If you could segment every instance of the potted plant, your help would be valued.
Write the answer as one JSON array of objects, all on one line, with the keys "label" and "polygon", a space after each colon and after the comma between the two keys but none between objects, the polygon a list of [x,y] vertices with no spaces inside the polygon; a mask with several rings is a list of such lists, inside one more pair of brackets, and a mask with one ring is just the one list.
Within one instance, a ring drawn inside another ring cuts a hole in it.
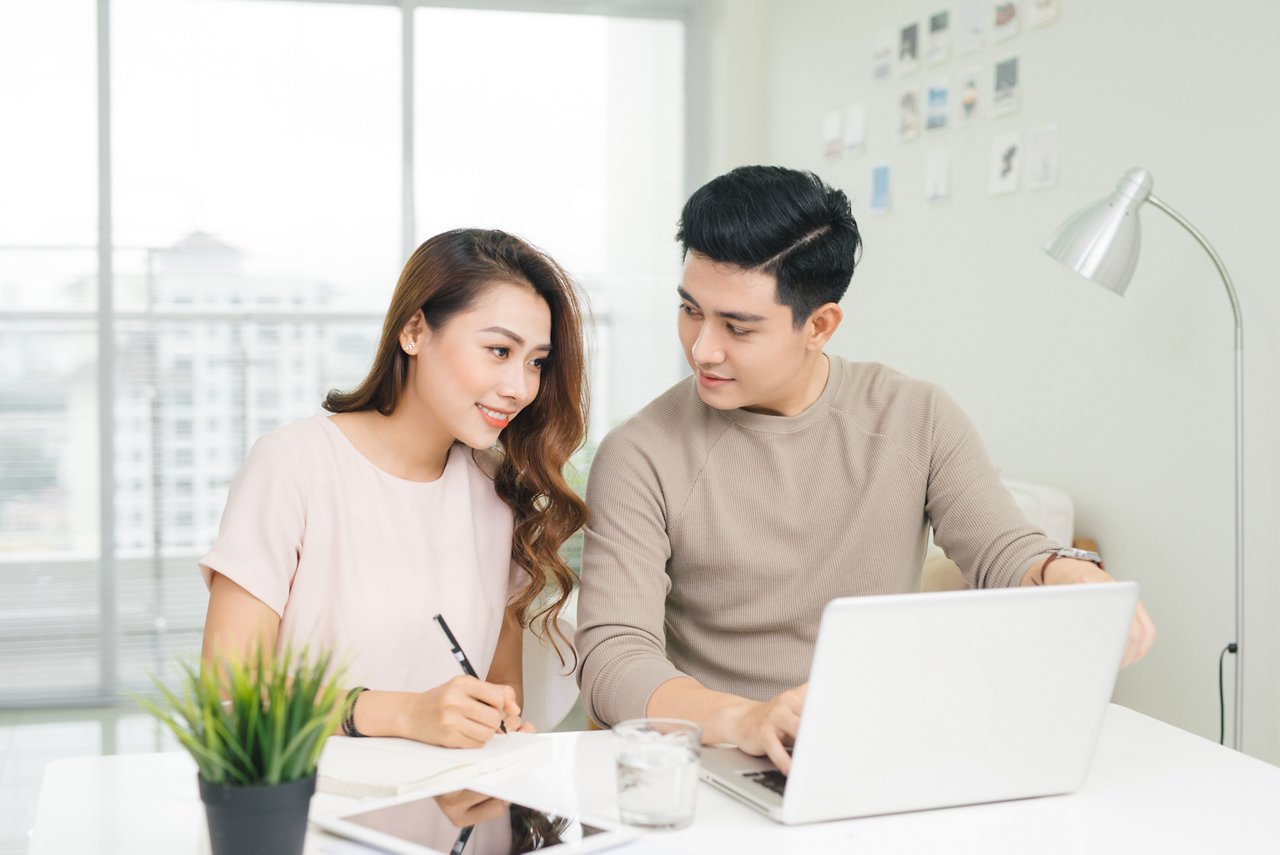
[{"label": "potted plant", "polygon": [[199,791],[205,805],[213,855],[302,853],[310,799],[315,789],[317,762],[328,735],[336,731],[343,713],[344,695],[328,673],[331,657],[328,653],[315,657],[288,649],[277,655],[265,654],[259,646],[244,660],[221,658],[200,668],[184,663],[177,692],[157,682],[161,699],[138,698],[141,707],[166,725],[197,762]]}]

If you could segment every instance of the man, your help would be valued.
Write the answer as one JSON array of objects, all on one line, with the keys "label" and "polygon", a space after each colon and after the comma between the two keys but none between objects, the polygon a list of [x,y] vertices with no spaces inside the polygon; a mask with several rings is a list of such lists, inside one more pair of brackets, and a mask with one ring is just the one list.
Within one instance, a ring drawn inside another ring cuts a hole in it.
[{"label": "man", "polygon": [[[940,389],[877,364],[850,363],[823,350],[843,318],[839,304],[852,277],[861,239],[846,196],[809,173],[759,166],[739,168],[708,183],[688,199],[677,235],[686,259],[679,295],[679,336],[693,373],[606,437],[593,462],[586,495],[592,518],[586,530],[578,618],[579,681],[588,713],[604,725],[637,716],[672,716],[700,722],[706,743],[732,743],[789,771],[787,747],[796,734],[821,611],[834,597],[919,590],[927,527],[974,587],[1112,581],[1093,554],[1064,550],[1023,519],[965,415]],[[1145,656],[1155,634],[1144,608],[1138,606],[1124,664]]]}]

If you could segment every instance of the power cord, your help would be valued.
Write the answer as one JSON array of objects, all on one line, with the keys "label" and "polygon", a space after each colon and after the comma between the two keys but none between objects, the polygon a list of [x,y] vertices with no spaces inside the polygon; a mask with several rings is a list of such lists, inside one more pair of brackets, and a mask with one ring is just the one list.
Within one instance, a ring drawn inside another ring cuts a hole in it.
[{"label": "power cord", "polygon": [[1219,665],[1219,694],[1220,716],[1220,735],[1219,744],[1224,745],[1225,729],[1225,711],[1224,688],[1224,661],[1226,653],[1236,654],[1238,651],[1238,645],[1234,642],[1227,645],[1220,654]]}]

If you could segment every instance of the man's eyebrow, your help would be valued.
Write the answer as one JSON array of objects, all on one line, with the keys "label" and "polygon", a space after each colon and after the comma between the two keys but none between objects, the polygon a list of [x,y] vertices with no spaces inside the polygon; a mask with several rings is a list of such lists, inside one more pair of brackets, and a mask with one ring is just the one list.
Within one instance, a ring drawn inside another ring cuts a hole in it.
[{"label": "man's eyebrow", "polygon": [[[756,323],[768,320],[765,316],[742,312],[724,311],[718,310],[714,313],[718,318],[746,323]],[[686,291],[681,287],[677,287],[678,294],[684,299],[692,304],[697,308],[701,308],[700,304]]]},{"label": "man's eyebrow", "polygon": [[[482,329],[481,332],[489,332],[503,335],[510,339],[518,346],[523,346],[525,342],[524,338],[513,331],[500,326],[493,326]],[[545,343],[532,348],[537,351],[551,352],[552,348],[551,344]]]},{"label": "man's eyebrow", "polygon": [[744,323],[756,323],[768,320],[765,316],[742,312],[715,311],[715,315],[723,319],[736,321]]}]

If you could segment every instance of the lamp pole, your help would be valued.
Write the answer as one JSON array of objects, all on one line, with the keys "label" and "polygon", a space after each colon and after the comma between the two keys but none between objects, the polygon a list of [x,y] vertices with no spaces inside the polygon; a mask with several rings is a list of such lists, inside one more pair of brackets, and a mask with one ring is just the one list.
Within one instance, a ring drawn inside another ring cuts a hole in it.
[{"label": "lamp pole", "polygon": [[1210,256],[1224,284],[1234,316],[1235,487],[1235,619],[1234,706],[1232,747],[1239,751],[1242,743],[1243,679],[1244,589],[1244,530],[1243,383],[1243,349],[1242,318],[1238,299],[1232,280],[1221,258],[1205,237],[1190,222],[1157,196],[1150,194],[1146,200],[1165,213],[1192,235]]}]

